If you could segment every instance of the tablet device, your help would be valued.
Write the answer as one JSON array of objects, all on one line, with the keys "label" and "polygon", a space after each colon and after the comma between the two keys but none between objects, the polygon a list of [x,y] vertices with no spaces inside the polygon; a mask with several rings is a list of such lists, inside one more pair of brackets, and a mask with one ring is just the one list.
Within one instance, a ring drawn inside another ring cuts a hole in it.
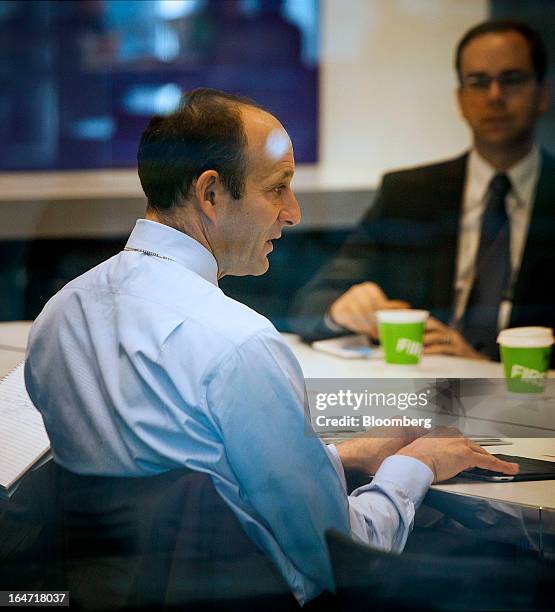
[{"label": "tablet device", "polygon": [[500,454],[493,455],[502,460],[519,464],[520,470],[518,474],[514,476],[507,475],[502,473],[478,468],[463,471],[459,476],[495,482],[511,482],[541,480],[555,480],[555,462]]}]

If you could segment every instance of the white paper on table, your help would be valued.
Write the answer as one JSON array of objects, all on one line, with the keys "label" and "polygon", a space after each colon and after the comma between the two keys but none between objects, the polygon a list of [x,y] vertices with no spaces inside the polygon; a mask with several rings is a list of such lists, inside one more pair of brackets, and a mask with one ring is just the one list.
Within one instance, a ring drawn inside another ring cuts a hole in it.
[{"label": "white paper on table", "polygon": [[35,464],[49,450],[50,444],[41,415],[32,403],[26,391],[23,374],[24,365],[22,361],[10,374],[0,381],[0,487],[9,490],[25,472]]}]

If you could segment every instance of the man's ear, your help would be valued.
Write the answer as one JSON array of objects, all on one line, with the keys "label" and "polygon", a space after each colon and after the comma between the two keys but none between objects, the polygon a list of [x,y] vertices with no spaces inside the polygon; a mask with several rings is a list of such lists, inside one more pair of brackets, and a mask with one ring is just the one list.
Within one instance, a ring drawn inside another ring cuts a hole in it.
[{"label": "man's ear", "polygon": [[214,170],[205,170],[197,179],[194,188],[196,199],[199,207],[206,217],[207,217],[214,223],[216,219],[216,207],[218,200],[222,194],[222,187],[220,181],[218,172]]}]

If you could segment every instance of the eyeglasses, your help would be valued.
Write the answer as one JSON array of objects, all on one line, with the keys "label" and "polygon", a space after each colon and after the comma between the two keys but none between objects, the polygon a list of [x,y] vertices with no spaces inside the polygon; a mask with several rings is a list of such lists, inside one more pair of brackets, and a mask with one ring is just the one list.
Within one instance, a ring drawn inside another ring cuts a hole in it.
[{"label": "eyeglasses", "polygon": [[516,71],[505,71],[496,77],[483,73],[471,74],[462,78],[462,87],[470,92],[477,93],[485,93],[489,90],[492,83],[497,82],[501,90],[505,93],[512,93],[517,92],[532,80],[533,76],[530,72]]}]

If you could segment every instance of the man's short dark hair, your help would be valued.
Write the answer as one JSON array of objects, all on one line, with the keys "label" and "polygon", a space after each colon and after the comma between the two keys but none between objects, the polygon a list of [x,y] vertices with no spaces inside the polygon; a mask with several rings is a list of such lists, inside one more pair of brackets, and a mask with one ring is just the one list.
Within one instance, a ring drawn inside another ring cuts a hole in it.
[{"label": "man's short dark hair", "polygon": [[464,48],[474,39],[480,36],[491,33],[500,33],[514,31],[522,35],[528,43],[535,76],[537,82],[543,82],[545,78],[547,69],[547,52],[543,41],[539,32],[527,24],[518,21],[502,19],[489,20],[475,26],[465,33],[457,47],[455,57],[455,65],[459,81],[462,82],[461,65],[461,59]]},{"label": "man's short dark hair", "polygon": [[249,99],[213,89],[199,88],[184,94],[179,109],[168,116],[153,116],[142,136],[138,151],[138,173],[143,190],[151,207],[158,211],[168,211],[180,205],[189,197],[192,184],[205,170],[214,170],[218,172],[223,183],[234,199],[239,199],[243,194],[247,161],[246,151],[247,141],[240,112],[240,105],[261,108]]}]

